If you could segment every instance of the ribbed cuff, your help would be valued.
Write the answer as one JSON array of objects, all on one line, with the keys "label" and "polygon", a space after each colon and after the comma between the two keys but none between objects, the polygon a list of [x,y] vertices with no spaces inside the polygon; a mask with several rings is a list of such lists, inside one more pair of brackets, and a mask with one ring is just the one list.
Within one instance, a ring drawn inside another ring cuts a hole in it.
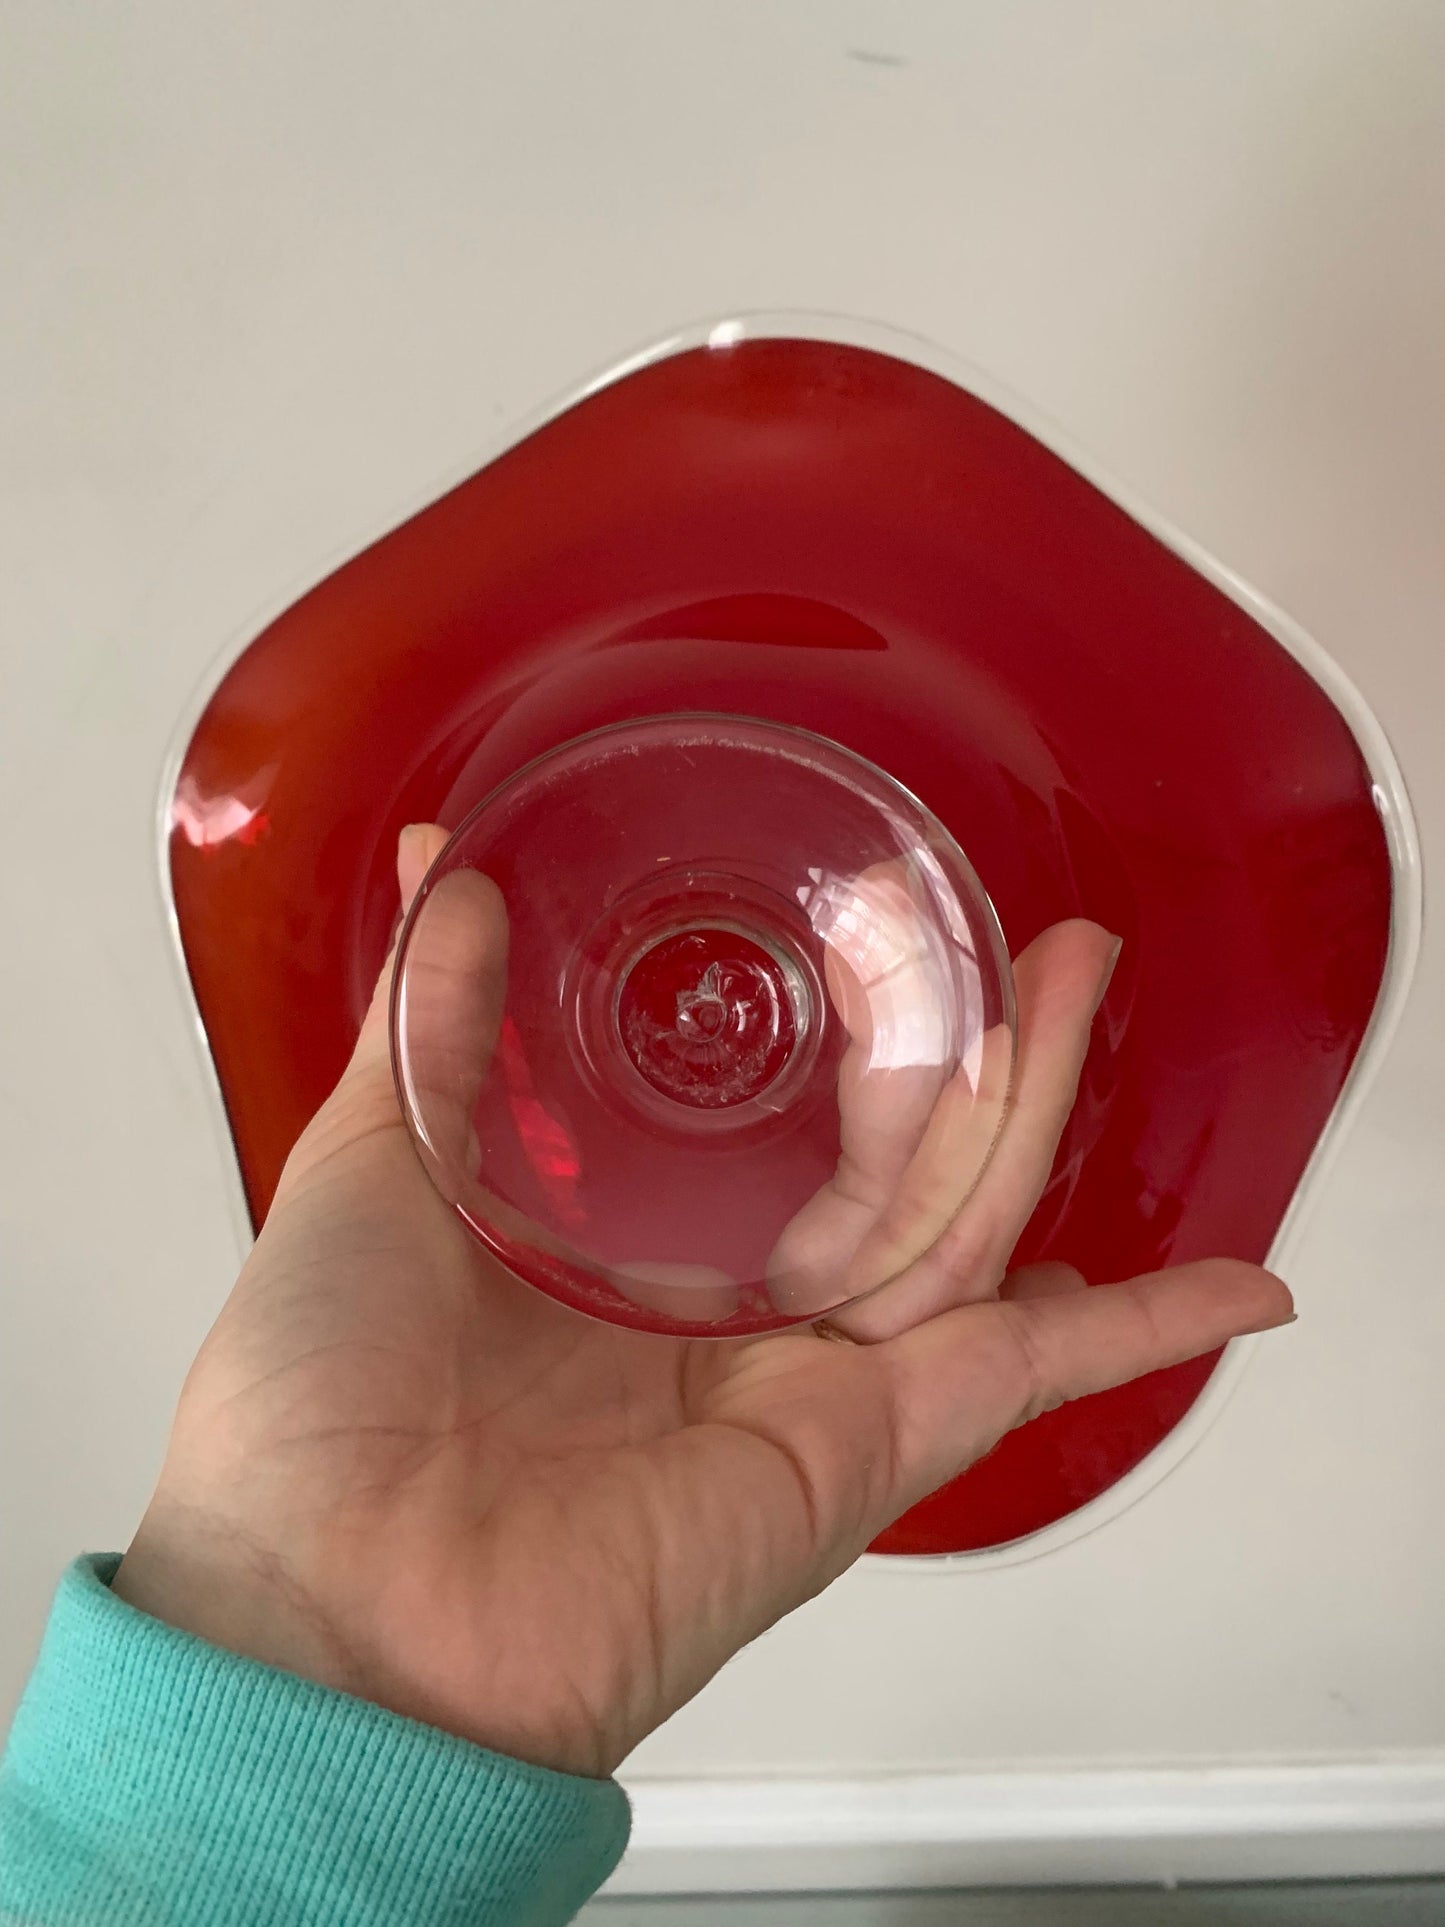
[{"label": "ribbed cuff", "polygon": [[347,1695],[221,1650],[135,1610],[110,1592],[117,1556],[78,1559],[61,1581],[40,1654],[0,1766],[0,1921],[47,1927],[259,1927],[547,1927],[567,1921],[618,1863],[630,1823],[626,1799],[616,1782],[578,1778],[517,1762]]}]

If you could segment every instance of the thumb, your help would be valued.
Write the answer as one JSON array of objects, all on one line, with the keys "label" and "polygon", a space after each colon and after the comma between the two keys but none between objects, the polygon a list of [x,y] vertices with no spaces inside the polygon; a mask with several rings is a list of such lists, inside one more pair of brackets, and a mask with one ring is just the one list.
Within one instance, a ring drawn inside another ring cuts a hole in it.
[{"label": "thumb", "polygon": [[[389,1037],[389,1006],[399,927],[377,981],[350,1060],[337,1084],[296,1141],[280,1177],[271,1215],[333,1152],[380,1126],[399,1124],[400,1116],[390,1064]],[[405,827],[398,838],[397,867],[403,918],[412,903],[430,865],[447,841],[447,832],[433,823]]]},{"label": "thumb", "polygon": [[448,832],[436,823],[408,824],[399,834],[396,858],[396,870],[400,892],[400,918],[363,1021],[344,1079],[371,1076],[380,1071],[390,1084],[389,1031],[389,1010],[392,981],[401,926],[426,873],[447,842]]}]

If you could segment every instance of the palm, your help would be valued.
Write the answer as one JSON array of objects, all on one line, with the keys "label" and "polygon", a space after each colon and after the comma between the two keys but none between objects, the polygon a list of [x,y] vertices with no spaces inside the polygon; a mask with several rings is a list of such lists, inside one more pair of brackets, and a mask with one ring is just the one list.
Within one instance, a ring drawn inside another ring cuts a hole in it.
[{"label": "palm", "polygon": [[[298,1144],[264,1231],[189,1380],[156,1507],[155,1540],[199,1519],[231,1568],[225,1604],[195,1608],[196,1628],[522,1758],[603,1774],[745,1642],[838,1574],[890,1519],[1040,1407],[1157,1367],[1289,1314],[1283,1287],[1248,1266],[1199,1266],[1109,1292],[1080,1293],[1077,1275],[1049,1266],[1002,1285],[1007,1257],[1044,1181],[1077,1078],[1108,941],[1091,925],[1049,932],[1020,963],[1021,1069],[1009,1127],[971,1209],[938,1251],[851,1314],[859,1346],[831,1344],[810,1331],[725,1343],[648,1337],[588,1322],[519,1283],[481,1252],[432,1187],[411,1146],[392,1093],[378,1000],[346,1077]],[[145,1526],[117,1582],[141,1605],[149,1602]],[[402,881],[413,888],[430,850],[420,849]],[[250,1589],[265,1626],[245,1614]]]},{"label": "palm", "polygon": [[[283,1502],[308,1553],[288,1562],[288,1582],[327,1607],[327,1633],[352,1667],[405,1711],[511,1750],[605,1772],[744,1642],[851,1561],[866,1543],[891,1492],[886,1410],[854,1350],[806,1336],[726,1344],[644,1337],[581,1319],[513,1280],[481,1253],[431,1188],[399,1123],[372,1131],[354,1119],[355,1136],[310,1169],[303,1143],[285,1207],[276,1215],[189,1382],[181,1425],[197,1440],[221,1436],[237,1478],[235,1527]],[[335,1288],[318,1292],[312,1253],[346,1224],[346,1247]],[[524,1717],[502,1724],[490,1710],[515,1696],[498,1665],[528,1681]],[[509,1622],[504,1657],[482,1629]],[[709,1638],[667,1639],[668,1628],[710,1629]]]}]

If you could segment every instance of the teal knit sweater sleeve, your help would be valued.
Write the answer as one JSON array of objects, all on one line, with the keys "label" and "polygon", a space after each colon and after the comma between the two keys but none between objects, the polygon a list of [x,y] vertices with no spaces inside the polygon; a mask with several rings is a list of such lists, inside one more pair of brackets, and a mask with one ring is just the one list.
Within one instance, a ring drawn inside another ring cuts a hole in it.
[{"label": "teal knit sweater sleeve", "polygon": [[628,1805],[617,1783],[577,1778],[514,1761],[349,1696],[221,1650],[132,1609],[108,1589],[118,1558],[79,1559],[60,1585],[40,1654],[0,1765],[0,1923],[20,1927],[411,1927],[545,1927],[568,1921],[618,1862],[628,1833]]}]

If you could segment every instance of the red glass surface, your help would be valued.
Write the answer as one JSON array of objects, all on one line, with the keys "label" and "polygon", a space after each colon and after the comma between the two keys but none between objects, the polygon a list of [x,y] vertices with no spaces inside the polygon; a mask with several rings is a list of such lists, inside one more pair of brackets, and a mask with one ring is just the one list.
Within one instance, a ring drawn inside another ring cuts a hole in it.
[{"label": "red glass surface", "polygon": [[[589,396],[337,571],[256,638],[216,690],[189,743],[175,798],[170,856],[179,926],[255,1219],[265,1214],[286,1151],[342,1066],[396,915],[391,852],[402,823],[435,817],[449,825],[524,761],[584,731],[638,714],[702,709],[755,715],[814,729],[876,762],[918,795],[959,839],[992,895],[1014,952],[1051,920],[1083,912],[1126,938],[1058,1164],[1018,1256],[1059,1256],[1099,1282],[1211,1252],[1262,1259],[1337,1097],[1379,991],[1387,944],[1391,870],[1366,767],[1345,721],[1322,689],[1250,616],[1020,427],[944,378],[870,349],[801,340],[761,340],[675,354]],[[1206,1359],[1048,1414],[908,1515],[881,1542],[886,1551],[944,1551],[998,1544],[1054,1521],[1111,1486],[1179,1422],[1213,1368]]]}]

